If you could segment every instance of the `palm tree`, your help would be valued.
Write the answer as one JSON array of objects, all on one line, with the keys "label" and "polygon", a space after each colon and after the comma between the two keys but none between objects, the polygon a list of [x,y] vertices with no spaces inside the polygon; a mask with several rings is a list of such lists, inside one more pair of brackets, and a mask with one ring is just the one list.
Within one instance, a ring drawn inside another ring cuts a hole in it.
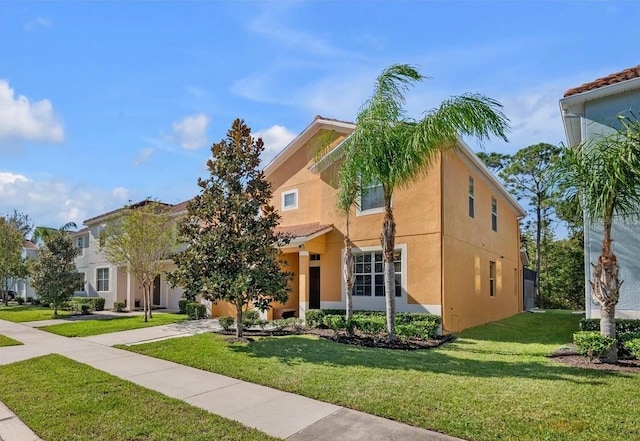
[{"label": "palm tree", "polygon": [[43,226],[39,226],[35,228],[31,241],[34,243],[36,243],[41,240],[43,241],[53,233],[53,232],[58,231],[67,232],[72,229],[76,229],[77,225],[73,222],[68,222],[58,229],[50,227]]},{"label": "palm tree", "polygon": [[395,293],[394,256],[396,227],[391,202],[395,188],[409,185],[428,169],[441,151],[456,146],[459,134],[474,136],[482,141],[494,134],[506,140],[505,133],[508,129],[508,120],[501,111],[501,106],[497,101],[478,94],[467,94],[451,98],[441,103],[440,107],[426,112],[418,120],[407,117],[404,108],[405,94],[410,86],[425,79],[413,66],[402,64],[391,66],[382,72],[376,81],[373,95],[364,104],[357,115],[355,131],[343,142],[344,160],[340,177],[340,193],[351,191],[354,178],[358,180],[360,188],[381,184],[384,196],[384,219],[381,236],[384,267],[384,282],[386,302],[387,331],[389,340],[395,340]]},{"label": "palm tree", "polygon": [[[619,293],[622,282],[619,277],[619,267],[617,259],[612,250],[612,228],[615,217],[624,220],[637,217],[640,204],[640,121],[619,117],[622,127],[611,134],[595,138],[591,141],[565,151],[557,170],[559,186],[564,189],[564,193],[567,198],[578,196],[586,219],[591,223],[601,223],[603,227],[602,250],[597,262],[593,266],[593,277],[590,283],[592,297],[600,309],[600,330],[602,335],[615,338],[615,309],[619,299]],[[617,349],[615,343],[601,357],[603,361],[612,363],[617,361]]]}]

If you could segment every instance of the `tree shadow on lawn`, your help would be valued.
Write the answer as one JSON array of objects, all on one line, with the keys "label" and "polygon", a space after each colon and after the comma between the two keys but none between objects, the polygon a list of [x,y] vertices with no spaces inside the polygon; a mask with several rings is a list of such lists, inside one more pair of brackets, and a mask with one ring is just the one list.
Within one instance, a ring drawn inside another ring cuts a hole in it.
[{"label": "tree shadow on lawn", "polygon": [[604,380],[611,378],[637,378],[632,375],[580,369],[554,365],[546,360],[536,361],[515,361],[481,360],[473,358],[461,358],[449,355],[446,350],[403,351],[360,347],[345,345],[324,340],[300,336],[292,336],[281,338],[265,338],[246,344],[229,344],[230,350],[252,357],[263,358],[276,358],[281,362],[288,365],[308,363],[330,366],[365,367],[376,369],[403,370],[412,370],[429,373],[484,378],[514,378],[569,381],[574,383],[595,385],[606,384]]}]

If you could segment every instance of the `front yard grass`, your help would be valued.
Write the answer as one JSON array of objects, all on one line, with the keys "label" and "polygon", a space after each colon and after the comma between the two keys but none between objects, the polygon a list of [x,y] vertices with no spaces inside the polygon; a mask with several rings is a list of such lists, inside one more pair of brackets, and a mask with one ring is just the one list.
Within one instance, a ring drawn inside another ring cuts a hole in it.
[{"label": "front yard grass", "polygon": [[53,309],[48,307],[27,305],[4,306],[3,304],[0,308],[0,319],[15,322],[26,322],[46,320],[58,318],[64,318],[70,316],[70,311],[58,310],[58,315],[57,317],[53,315]]},{"label": "front yard grass", "polygon": [[86,320],[67,323],[56,324],[38,328],[42,330],[63,336],[70,337],[83,337],[149,327],[157,326],[174,323],[186,320],[187,316],[185,314],[163,313],[154,313],[152,318],[146,323],[143,320],[143,316],[136,316],[119,318]]},{"label": "front yard grass", "polygon": [[22,343],[6,336],[2,335],[0,335],[0,347],[7,346],[11,346],[22,345]]},{"label": "front yard grass", "polygon": [[0,376],[11,381],[0,381],[0,397],[8,407],[45,441],[71,440],[114,441],[142,440],[151,441],[193,440],[260,441],[275,439],[257,430],[248,428],[239,423],[214,415],[183,402],[120,379],[88,366],[58,355],[48,355],[0,367]]},{"label": "front yard grass", "polygon": [[549,312],[542,314],[523,313],[511,318],[462,332],[454,343],[429,351],[398,351],[348,346],[308,336],[277,337],[258,339],[254,342],[228,344],[220,335],[206,334],[133,346],[125,349],[295,393],[471,440],[619,440],[640,439],[640,428],[637,424],[637,410],[640,406],[640,375],[583,370],[554,363],[545,356],[571,340],[581,317],[567,312]]}]

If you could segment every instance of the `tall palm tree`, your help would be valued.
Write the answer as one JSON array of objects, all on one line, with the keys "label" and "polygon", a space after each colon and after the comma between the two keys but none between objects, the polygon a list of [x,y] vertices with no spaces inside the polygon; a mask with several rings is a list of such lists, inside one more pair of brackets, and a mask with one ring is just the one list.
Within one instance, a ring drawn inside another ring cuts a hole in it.
[{"label": "tall palm tree", "polygon": [[456,146],[459,135],[475,136],[482,141],[494,134],[506,140],[505,133],[508,129],[508,120],[501,111],[502,106],[496,101],[479,94],[467,94],[447,99],[436,109],[427,111],[418,119],[409,118],[404,109],[405,95],[409,87],[425,79],[414,67],[403,63],[391,66],[382,72],[376,81],[373,94],[364,104],[357,115],[355,131],[343,142],[344,156],[340,192],[350,191],[354,177],[359,180],[359,188],[366,188],[373,184],[381,184],[384,196],[384,220],[380,237],[383,253],[388,340],[395,340],[395,293],[394,256],[396,228],[391,201],[395,188],[409,185],[428,169],[441,151]]},{"label": "tall palm tree", "polygon": [[53,232],[58,231],[67,232],[78,227],[74,222],[68,222],[58,229],[50,227],[43,226],[39,226],[35,228],[31,241],[34,243],[36,243],[41,240],[43,241],[53,233]]},{"label": "tall palm tree", "polygon": [[[585,220],[592,224],[601,223],[603,227],[602,250],[597,262],[593,266],[592,280],[590,281],[592,298],[600,307],[600,330],[603,335],[615,338],[615,309],[619,299],[621,281],[619,277],[619,267],[617,259],[612,249],[612,228],[615,217],[624,220],[637,217],[640,204],[640,121],[620,116],[621,127],[611,134],[595,138],[591,141],[565,151],[557,170],[559,186],[563,188],[566,197],[578,197],[585,215]],[[617,349],[615,344],[601,357],[604,362],[617,362]]]}]

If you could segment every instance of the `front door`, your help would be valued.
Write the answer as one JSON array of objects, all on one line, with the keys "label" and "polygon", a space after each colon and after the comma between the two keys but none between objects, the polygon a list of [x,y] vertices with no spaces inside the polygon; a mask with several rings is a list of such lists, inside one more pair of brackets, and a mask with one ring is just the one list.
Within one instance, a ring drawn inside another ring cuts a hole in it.
[{"label": "front door", "polygon": [[153,299],[152,304],[155,306],[160,306],[160,275],[157,275],[154,280],[153,285]]},{"label": "front door", "polygon": [[320,309],[320,267],[309,267],[309,283],[310,281],[309,292],[310,296],[309,301],[309,309]]}]

